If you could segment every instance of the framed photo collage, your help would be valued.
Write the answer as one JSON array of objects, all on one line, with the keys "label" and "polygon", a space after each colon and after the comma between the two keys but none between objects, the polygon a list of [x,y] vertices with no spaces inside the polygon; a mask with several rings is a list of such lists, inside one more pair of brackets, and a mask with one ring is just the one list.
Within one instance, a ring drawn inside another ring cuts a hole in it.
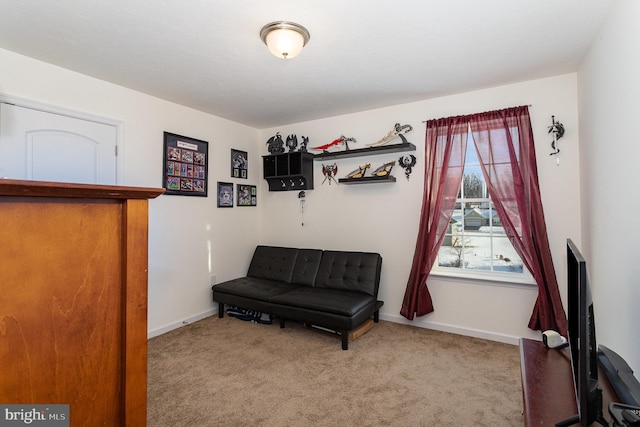
[{"label": "framed photo collage", "polygon": [[[200,196],[208,197],[208,142],[164,131],[163,180],[166,195]],[[234,182],[219,182],[217,184],[217,207],[226,208],[236,206],[257,206],[257,186],[237,183],[234,190]],[[230,161],[231,165],[231,178],[242,179],[248,179],[248,152],[231,149]]]},{"label": "framed photo collage", "polygon": [[[248,206],[257,206],[257,187],[254,185],[236,183],[234,192],[234,184],[230,182],[217,182],[217,207],[233,207],[235,202],[235,206],[239,207]],[[231,162],[231,178],[248,179],[248,157],[247,152],[233,149],[231,149],[230,164]]]}]

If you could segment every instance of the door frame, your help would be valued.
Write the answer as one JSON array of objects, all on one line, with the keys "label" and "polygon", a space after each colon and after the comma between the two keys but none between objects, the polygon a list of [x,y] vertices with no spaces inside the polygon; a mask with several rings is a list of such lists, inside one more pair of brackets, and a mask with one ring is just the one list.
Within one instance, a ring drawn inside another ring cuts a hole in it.
[{"label": "door frame", "polygon": [[0,91],[0,103],[4,103],[34,110],[97,123],[112,126],[116,129],[116,185],[123,185],[124,153],[125,152],[123,141],[124,123],[120,120],[95,115],[90,113],[73,110],[64,107],[48,104],[38,101],[5,94]]}]

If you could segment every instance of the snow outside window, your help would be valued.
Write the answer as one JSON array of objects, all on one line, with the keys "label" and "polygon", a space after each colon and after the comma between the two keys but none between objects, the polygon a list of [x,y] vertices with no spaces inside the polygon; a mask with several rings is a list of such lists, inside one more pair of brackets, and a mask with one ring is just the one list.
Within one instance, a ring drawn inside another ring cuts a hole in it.
[{"label": "snow outside window", "polygon": [[535,282],[507,237],[503,227],[489,195],[471,135],[468,136],[467,147],[463,177],[454,212],[442,245],[439,251],[436,264],[431,272],[438,275],[450,275],[481,279],[535,284]]}]

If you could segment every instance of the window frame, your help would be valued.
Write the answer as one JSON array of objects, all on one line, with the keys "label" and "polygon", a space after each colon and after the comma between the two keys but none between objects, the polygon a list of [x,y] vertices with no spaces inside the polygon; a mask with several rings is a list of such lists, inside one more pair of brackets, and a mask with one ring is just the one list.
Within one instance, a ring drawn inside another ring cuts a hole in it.
[{"label": "window frame", "polygon": [[[456,200],[456,209],[462,212],[462,222],[464,225],[464,220],[465,206],[470,204],[483,205],[488,205],[491,212],[495,212],[495,205],[489,194],[486,181],[481,169],[481,165],[477,155],[471,133],[469,133],[467,140],[467,153],[465,157],[464,169],[459,191]],[[439,254],[431,270],[431,274],[438,276],[463,279],[463,280],[476,281],[480,280],[485,281],[510,283],[528,285],[536,285],[534,278],[523,264],[521,273],[491,270],[475,269],[469,269],[462,267],[448,267],[439,265]],[[486,197],[475,197],[465,198],[464,189],[465,176],[470,169],[480,169],[480,177],[482,181],[481,195]],[[486,237],[490,239],[491,251],[491,255],[493,256],[495,234],[493,230],[493,213],[489,217],[490,231]],[[445,238],[448,236],[453,236],[453,233],[445,233]],[[462,236],[464,236],[464,226],[463,224]],[[470,150],[472,154],[470,163]],[[440,246],[439,251],[443,248]]]}]

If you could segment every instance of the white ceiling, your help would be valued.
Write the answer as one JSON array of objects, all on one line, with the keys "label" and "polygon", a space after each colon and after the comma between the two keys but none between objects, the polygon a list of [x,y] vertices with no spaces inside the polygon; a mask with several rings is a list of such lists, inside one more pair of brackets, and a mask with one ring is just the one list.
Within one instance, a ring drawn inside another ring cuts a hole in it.
[{"label": "white ceiling", "polygon": [[[19,53],[260,129],[409,102],[575,71],[612,5],[611,0],[216,0],[0,0],[0,48]],[[288,61],[273,57],[259,38],[260,27],[274,20],[291,20],[308,28],[312,39],[299,56]]]}]

